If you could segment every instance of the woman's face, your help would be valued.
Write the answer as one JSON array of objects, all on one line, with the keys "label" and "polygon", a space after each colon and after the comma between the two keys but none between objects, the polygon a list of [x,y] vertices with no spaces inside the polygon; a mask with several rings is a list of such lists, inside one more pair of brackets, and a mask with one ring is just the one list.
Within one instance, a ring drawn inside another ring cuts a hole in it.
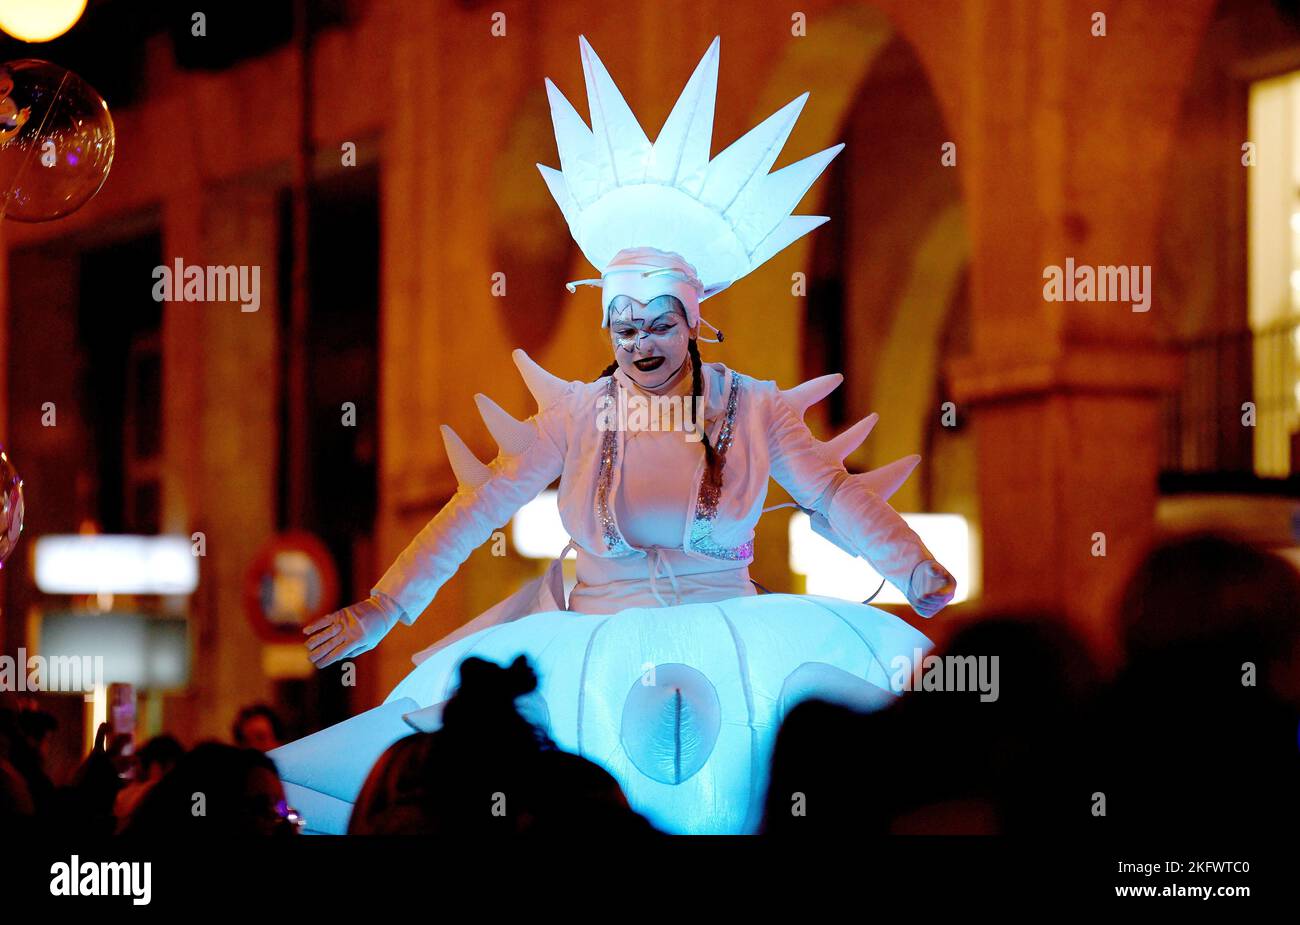
[{"label": "woman's face", "polygon": [[688,346],[692,336],[681,302],[672,295],[660,295],[645,305],[625,295],[615,296],[610,305],[609,329],[616,362],[625,375],[644,388],[654,389],[674,378],[688,360]]}]

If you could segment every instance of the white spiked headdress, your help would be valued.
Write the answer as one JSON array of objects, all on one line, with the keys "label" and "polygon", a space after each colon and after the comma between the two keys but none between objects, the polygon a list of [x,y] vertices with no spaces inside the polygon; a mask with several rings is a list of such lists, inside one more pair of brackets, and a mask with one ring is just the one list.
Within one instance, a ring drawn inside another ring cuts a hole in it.
[{"label": "white spiked headdress", "polygon": [[[602,279],[569,282],[570,292],[582,284],[603,286],[602,325],[608,324],[607,306],[615,294],[628,294],[642,302],[656,294],[686,295],[690,324],[698,323],[698,303],[749,273],[829,217],[790,214],[843,144],[839,144],[769,174],[809,95],[801,94],[710,160],[720,41],[716,36],[680,95],[653,145],[589,43],[581,35],[579,40],[591,119],[590,129],[548,77],[546,83],[562,170],[537,164],[586,259],[602,272]],[[674,261],[652,261],[644,268],[626,259],[611,267],[624,250],[668,252],[695,271],[692,275],[668,265]]]}]

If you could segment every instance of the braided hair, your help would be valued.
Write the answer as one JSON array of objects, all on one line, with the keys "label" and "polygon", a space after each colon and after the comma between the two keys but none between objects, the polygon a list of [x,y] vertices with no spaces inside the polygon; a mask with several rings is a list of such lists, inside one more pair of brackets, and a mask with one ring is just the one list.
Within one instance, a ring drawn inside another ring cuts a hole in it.
[{"label": "braided hair", "polygon": [[693,406],[700,411],[697,421],[705,453],[706,467],[705,478],[711,484],[720,488],[725,457],[717,453],[712,445],[703,420],[703,406],[702,402],[703,388],[702,365],[696,339],[692,337],[687,344],[692,366],[692,393],[694,397]]}]

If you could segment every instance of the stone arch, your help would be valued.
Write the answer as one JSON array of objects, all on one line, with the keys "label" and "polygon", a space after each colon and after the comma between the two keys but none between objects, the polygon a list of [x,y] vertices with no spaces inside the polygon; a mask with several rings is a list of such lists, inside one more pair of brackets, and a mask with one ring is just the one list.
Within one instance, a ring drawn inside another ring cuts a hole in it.
[{"label": "stone arch", "polygon": [[[957,158],[956,166],[943,166],[941,146],[957,137],[947,118],[949,110],[920,50],[877,8],[860,2],[836,9],[834,31],[849,38],[817,49],[827,73],[836,75],[832,106],[813,84],[813,100],[820,100],[815,125],[825,131],[812,145],[844,139],[848,147],[801,206],[800,212],[831,212],[834,221],[795,245],[811,248],[804,258],[813,275],[809,298],[794,308],[808,323],[794,378],[802,379],[829,371],[843,371],[847,383],[809,418],[815,429],[836,430],[872,411],[880,411],[882,420],[865,446],[847,460],[851,468],[867,468],[924,449],[941,375],[941,348],[952,305],[967,296],[962,281],[971,255]],[[927,465],[921,467],[896,498],[901,508],[915,510],[924,507]],[[818,17],[819,36],[830,27]]]}]

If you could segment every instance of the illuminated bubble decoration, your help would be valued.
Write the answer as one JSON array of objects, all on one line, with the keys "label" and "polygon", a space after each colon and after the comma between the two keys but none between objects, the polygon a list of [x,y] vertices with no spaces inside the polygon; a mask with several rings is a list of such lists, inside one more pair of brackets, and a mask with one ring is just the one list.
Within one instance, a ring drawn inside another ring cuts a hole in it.
[{"label": "illuminated bubble decoration", "polygon": [[0,448],[0,566],[6,561],[16,545],[22,531],[24,514],[23,483],[6,452]]},{"label": "illuminated bubble decoration", "polygon": [[113,160],[115,144],[114,126],[108,107],[96,90],[74,73],[45,61],[26,59],[0,64],[0,217],[26,222],[50,221],[73,213],[91,199],[105,183]]},{"label": "illuminated bubble decoration", "polygon": [[0,30],[20,40],[33,43],[50,41],[67,32],[81,18],[86,6],[86,0],[0,0]]}]

